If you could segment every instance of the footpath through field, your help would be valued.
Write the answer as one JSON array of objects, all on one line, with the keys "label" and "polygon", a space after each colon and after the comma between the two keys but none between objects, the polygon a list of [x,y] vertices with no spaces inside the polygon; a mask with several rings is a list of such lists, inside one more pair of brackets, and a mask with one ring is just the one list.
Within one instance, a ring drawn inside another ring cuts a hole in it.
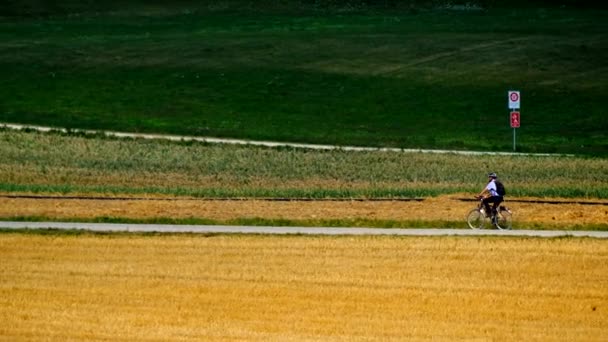
[{"label": "footpath through field", "polygon": [[558,237],[579,237],[608,238],[608,231],[573,231],[551,230],[499,230],[441,229],[431,228],[427,229],[367,228],[301,227],[248,226],[193,225],[138,224],[102,223],[54,222],[28,222],[0,221],[0,228],[19,230],[20,229],[42,229],[79,230],[97,232],[178,233],[231,234],[250,234],[309,235],[383,235],[406,236],[500,236],[541,237],[549,238]]},{"label": "footpath through field", "polygon": [[0,128],[19,130],[30,130],[42,132],[50,132],[55,131],[65,133],[101,134],[111,137],[124,138],[166,140],[173,141],[193,141],[207,143],[222,144],[245,145],[272,147],[287,147],[307,149],[322,150],[365,151],[388,151],[386,152],[427,153],[473,155],[522,155],[545,156],[555,156],[558,154],[540,153],[500,152],[472,151],[444,150],[428,149],[411,149],[379,147],[343,146],[316,144],[311,144],[284,142],[245,140],[241,139],[225,139],[210,137],[187,136],[175,135],[134,133],[77,129],[70,129],[42,126],[0,123]]}]

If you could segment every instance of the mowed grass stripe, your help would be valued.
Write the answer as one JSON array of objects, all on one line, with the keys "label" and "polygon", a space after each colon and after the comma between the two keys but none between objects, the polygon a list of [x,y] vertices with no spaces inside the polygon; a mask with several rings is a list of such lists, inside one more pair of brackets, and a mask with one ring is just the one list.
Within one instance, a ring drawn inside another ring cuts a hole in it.
[{"label": "mowed grass stripe", "polygon": [[448,238],[218,236],[33,236],[3,233],[0,237],[1,274],[0,281],[0,334],[15,339],[41,338],[83,340],[110,338],[135,341],[152,339],[179,340],[346,340],[425,339],[429,338],[523,340],[530,338],[580,340],[597,340],[608,328],[608,289],[602,280],[608,269],[608,249],[605,243],[592,239]]}]

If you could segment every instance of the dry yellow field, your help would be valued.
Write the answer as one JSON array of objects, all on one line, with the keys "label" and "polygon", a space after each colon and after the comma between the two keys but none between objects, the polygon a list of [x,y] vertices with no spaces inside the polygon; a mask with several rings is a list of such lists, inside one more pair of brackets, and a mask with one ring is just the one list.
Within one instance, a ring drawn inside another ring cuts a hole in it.
[{"label": "dry yellow field", "polygon": [[34,235],[6,233],[0,235],[0,341],[88,341],[97,340],[150,341],[240,341],[248,340],[281,341],[322,341],[457,340],[527,341],[531,340],[604,341],[608,340],[608,243],[597,239],[483,238],[446,237],[438,238],[271,236],[222,235],[218,236],[177,235],[150,236],[132,235]]},{"label": "dry yellow field", "polygon": [[[458,200],[472,195],[462,194],[427,198],[422,201],[270,201],[256,200],[206,200],[181,198],[151,198],[147,200],[109,200],[105,199],[91,200],[54,198],[44,199],[16,198],[0,197],[0,217],[45,217],[59,220],[74,219],[89,220],[101,217],[148,220],[158,218],[186,219],[191,218],[199,218],[215,220],[219,222],[247,218],[254,218],[302,221],[327,220],[390,220],[399,222],[410,221],[441,221],[462,222],[463,228],[465,216],[477,203]],[[604,205],[524,203],[512,202],[508,200],[504,203],[514,211],[514,228],[554,228],[569,229],[577,225],[604,224],[608,221],[608,201],[595,201]]]}]

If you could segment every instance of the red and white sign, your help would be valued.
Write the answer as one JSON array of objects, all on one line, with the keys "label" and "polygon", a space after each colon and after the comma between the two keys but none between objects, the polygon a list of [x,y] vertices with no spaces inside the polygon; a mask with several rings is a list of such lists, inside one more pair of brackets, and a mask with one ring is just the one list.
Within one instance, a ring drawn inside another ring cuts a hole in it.
[{"label": "red and white sign", "polygon": [[519,112],[513,111],[515,112],[511,112],[511,118],[510,116],[511,126],[513,128],[519,128],[520,126],[520,112]]},{"label": "red and white sign", "polygon": [[509,109],[519,109],[520,107],[520,92],[518,91],[509,91],[508,94],[508,101]]}]

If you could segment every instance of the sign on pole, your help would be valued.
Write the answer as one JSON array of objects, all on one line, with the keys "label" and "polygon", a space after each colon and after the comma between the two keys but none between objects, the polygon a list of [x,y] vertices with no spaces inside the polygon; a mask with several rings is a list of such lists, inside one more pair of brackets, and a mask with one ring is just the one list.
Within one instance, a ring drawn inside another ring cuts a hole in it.
[{"label": "sign on pole", "polygon": [[520,114],[518,111],[514,111],[512,112],[511,113],[511,120],[510,118],[512,128],[519,128],[520,126]]},{"label": "sign on pole", "polygon": [[508,93],[508,106],[511,111],[510,119],[511,125],[513,129],[513,150],[516,151],[516,128],[520,128],[520,112],[518,111],[520,108],[520,91],[510,90]]},{"label": "sign on pole", "polygon": [[518,91],[508,91],[508,103],[509,109],[519,109],[520,107],[520,92]]}]

